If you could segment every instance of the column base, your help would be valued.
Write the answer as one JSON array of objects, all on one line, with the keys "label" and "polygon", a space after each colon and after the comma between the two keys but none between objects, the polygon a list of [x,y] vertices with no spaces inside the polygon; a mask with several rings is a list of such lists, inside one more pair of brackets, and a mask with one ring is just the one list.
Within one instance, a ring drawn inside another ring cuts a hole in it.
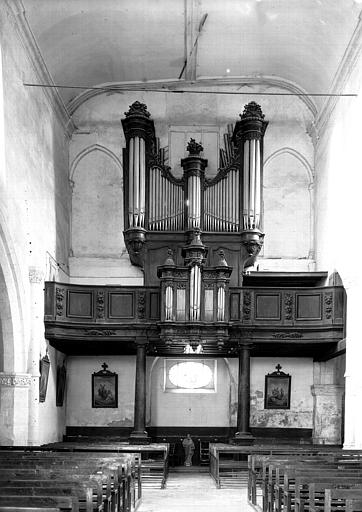
[{"label": "column base", "polygon": [[243,445],[250,445],[254,443],[255,439],[255,437],[249,432],[236,432],[233,438],[230,440],[232,444]]},{"label": "column base", "polygon": [[129,443],[132,444],[149,444],[151,443],[151,439],[148,435],[147,431],[133,431],[130,435],[129,439]]}]

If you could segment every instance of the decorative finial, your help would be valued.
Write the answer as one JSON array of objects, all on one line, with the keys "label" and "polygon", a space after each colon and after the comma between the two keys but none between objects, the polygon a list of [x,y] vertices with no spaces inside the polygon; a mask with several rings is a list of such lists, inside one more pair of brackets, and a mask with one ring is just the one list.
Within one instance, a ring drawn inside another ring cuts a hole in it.
[{"label": "decorative finial", "polygon": [[149,118],[150,114],[147,110],[147,105],[138,101],[137,101],[130,105],[129,110],[130,111],[124,113],[126,117],[137,115],[138,116],[143,116]]},{"label": "decorative finial", "polygon": [[175,266],[175,263],[173,257],[173,253],[172,249],[169,248],[167,252],[168,255],[166,260],[164,264],[165,265],[169,265]]},{"label": "decorative finial", "polygon": [[282,368],[282,366],[278,363],[275,368],[276,368],[276,369],[279,373]]},{"label": "decorative finial", "polygon": [[244,106],[244,110],[242,114],[239,114],[239,115],[241,119],[250,118],[257,118],[264,119],[265,116],[262,111],[261,107],[255,102],[253,101],[248,104]]},{"label": "decorative finial", "polygon": [[199,143],[196,142],[195,139],[191,138],[186,148],[190,155],[199,155],[203,150],[203,146]]},{"label": "decorative finial", "polygon": [[224,250],[220,249],[218,253],[219,257],[218,266],[228,266],[227,262],[226,262]]},{"label": "decorative finial", "polygon": [[105,362],[101,365],[102,367],[104,372],[106,372],[108,367],[108,366]]}]

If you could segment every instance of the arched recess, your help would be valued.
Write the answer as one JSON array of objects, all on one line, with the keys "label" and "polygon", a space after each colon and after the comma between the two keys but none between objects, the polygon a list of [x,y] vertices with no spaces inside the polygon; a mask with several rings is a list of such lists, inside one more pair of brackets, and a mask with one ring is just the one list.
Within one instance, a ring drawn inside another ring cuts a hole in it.
[{"label": "arched recess", "polygon": [[314,181],[313,170],[306,158],[300,152],[288,147],[284,147],[271,154],[266,160],[264,164],[263,191],[264,226],[265,238],[263,254],[265,258],[311,258],[314,251],[314,210],[313,189]]},{"label": "arched recess", "polygon": [[[230,398],[231,376],[229,365],[225,359],[217,358],[217,384],[216,393],[170,393],[164,391],[164,357],[160,357],[155,359],[150,369],[149,384],[149,394],[150,426],[155,427],[178,427],[182,426],[187,427],[230,427]],[[180,360],[185,360],[185,358],[174,358]]]},{"label": "arched recess", "polygon": [[72,252],[74,256],[83,257],[119,257],[124,247],[122,234],[123,228],[123,183],[122,164],[114,153],[101,145],[94,144],[77,155],[70,168],[70,178],[73,190],[72,197],[72,220],[71,224],[72,238]]}]

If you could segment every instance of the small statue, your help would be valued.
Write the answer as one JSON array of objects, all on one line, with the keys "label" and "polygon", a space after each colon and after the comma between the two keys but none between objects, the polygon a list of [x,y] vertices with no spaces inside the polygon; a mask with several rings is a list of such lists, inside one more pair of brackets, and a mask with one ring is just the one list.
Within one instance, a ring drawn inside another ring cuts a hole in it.
[{"label": "small statue", "polygon": [[183,439],[182,444],[183,447],[185,452],[185,460],[184,465],[190,467],[188,466],[192,466],[192,459],[195,448],[195,446],[190,434],[187,434],[187,437]]}]

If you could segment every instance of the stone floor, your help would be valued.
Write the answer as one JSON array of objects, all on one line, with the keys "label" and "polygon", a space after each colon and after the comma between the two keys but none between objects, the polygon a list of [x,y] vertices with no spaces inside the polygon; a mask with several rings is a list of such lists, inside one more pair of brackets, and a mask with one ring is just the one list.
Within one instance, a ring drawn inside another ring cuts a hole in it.
[{"label": "stone floor", "polygon": [[214,481],[208,474],[202,473],[170,473],[167,482],[167,486],[165,490],[157,489],[144,489],[142,502],[137,512],[222,512],[227,510],[227,512],[255,512],[254,509],[247,504],[246,489],[216,489]]}]

